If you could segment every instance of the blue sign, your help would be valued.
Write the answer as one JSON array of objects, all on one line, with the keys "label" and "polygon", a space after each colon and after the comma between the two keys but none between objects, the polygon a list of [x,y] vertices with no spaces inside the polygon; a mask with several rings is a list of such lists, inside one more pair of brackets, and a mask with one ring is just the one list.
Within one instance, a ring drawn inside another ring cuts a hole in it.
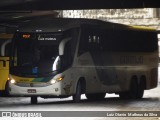
[{"label": "blue sign", "polygon": [[34,67],[33,69],[32,67],[32,72],[33,74],[37,74],[38,72],[38,67]]}]

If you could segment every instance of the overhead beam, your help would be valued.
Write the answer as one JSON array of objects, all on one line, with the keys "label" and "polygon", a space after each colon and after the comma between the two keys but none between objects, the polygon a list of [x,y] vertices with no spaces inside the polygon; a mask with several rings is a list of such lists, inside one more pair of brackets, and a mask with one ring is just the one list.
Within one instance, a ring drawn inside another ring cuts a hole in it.
[{"label": "overhead beam", "polygon": [[12,4],[1,4],[0,2],[0,10],[6,11],[6,10],[10,11],[11,10],[16,10],[14,11],[21,10],[69,10],[86,9],[114,9],[131,8],[160,8],[160,0],[21,0],[24,2],[18,2],[15,4],[13,4],[13,1],[18,1],[16,0],[5,0],[8,1],[12,1]]}]

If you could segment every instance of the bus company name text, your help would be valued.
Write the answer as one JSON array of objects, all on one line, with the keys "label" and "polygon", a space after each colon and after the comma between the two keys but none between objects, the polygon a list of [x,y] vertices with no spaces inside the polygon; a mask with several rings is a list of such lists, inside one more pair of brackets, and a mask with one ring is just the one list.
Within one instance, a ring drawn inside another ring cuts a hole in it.
[{"label": "bus company name text", "polygon": [[144,63],[144,59],[143,56],[120,56],[120,63],[123,64],[143,64]]}]

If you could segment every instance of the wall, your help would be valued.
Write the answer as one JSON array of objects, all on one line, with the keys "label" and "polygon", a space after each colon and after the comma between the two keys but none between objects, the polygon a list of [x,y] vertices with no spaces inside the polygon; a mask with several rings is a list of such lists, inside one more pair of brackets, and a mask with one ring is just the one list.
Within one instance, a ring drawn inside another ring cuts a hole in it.
[{"label": "wall", "polygon": [[109,21],[113,22],[126,24],[129,25],[133,25],[150,26],[160,30],[160,24],[159,11],[157,9],[149,8],[145,8],[143,9],[109,9],[91,10],[65,10],[61,13],[62,17],[77,18],[87,18],[100,19],[105,21]]}]

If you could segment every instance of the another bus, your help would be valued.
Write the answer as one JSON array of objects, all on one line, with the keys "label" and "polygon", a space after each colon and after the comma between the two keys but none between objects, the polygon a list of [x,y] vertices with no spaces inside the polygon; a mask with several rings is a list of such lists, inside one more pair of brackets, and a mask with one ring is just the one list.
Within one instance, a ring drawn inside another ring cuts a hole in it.
[{"label": "another bus", "polygon": [[10,47],[11,40],[13,36],[13,34],[11,34],[1,33],[0,36],[0,97],[5,96],[9,95],[8,94],[7,89],[8,85],[8,81],[6,80],[8,80],[9,70],[9,57],[10,49],[11,45]]},{"label": "another bus", "polygon": [[27,96],[31,97],[31,104],[37,104],[37,97],[49,98],[54,97],[62,98],[72,96],[74,102],[80,102],[81,98],[81,94],[85,94],[88,100],[103,99],[107,93],[116,93],[122,98],[130,98],[135,99],[143,97],[144,90],[148,90],[157,87],[158,54],[158,42],[156,30],[149,28],[130,26],[91,19],[57,18],[53,19],[33,21],[29,21],[20,26],[18,31],[16,32],[12,41],[12,49],[10,61],[10,73],[9,92],[11,95],[22,96]]}]

